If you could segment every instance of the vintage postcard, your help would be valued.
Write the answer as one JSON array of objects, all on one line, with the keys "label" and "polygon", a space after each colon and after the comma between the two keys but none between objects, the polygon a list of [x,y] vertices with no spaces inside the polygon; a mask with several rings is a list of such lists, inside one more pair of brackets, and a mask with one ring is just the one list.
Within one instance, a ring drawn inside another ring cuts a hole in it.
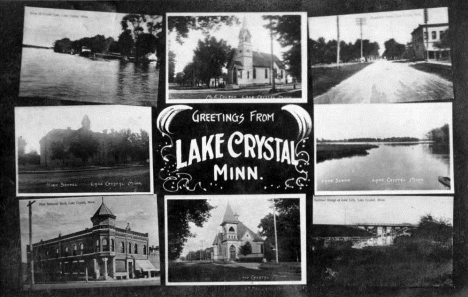
[{"label": "vintage postcard", "polygon": [[317,105],[314,110],[316,151],[315,158],[315,187],[316,195],[369,194],[450,194],[454,192],[453,171],[452,120],[452,103],[414,103],[408,104],[336,105]]},{"label": "vintage postcard", "polygon": [[448,7],[409,10],[309,18],[309,53],[312,64],[312,76],[313,100],[315,104],[356,103],[389,103],[451,100],[454,98],[453,91],[450,35],[449,32]]},{"label": "vintage postcard", "polygon": [[164,46],[162,42],[162,15],[156,15],[115,13],[88,11],[25,7],[23,46],[19,96],[51,99],[118,104],[156,106],[159,86],[159,63],[163,57]]},{"label": "vintage postcard", "polygon": [[145,107],[109,105],[89,106],[79,106],[33,107],[15,107],[15,115],[17,190],[17,196],[69,196],[78,194],[85,195],[108,195],[120,193],[153,194],[151,107]]},{"label": "vintage postcard", "polygon": [[306,284],[306,264],[305,194],[285,194],[281,195],[225,195],[165,196],[166,242],[166,285],[279,285]]},{"label": "vintage postcard", "polygon": [[167,13],[167,44],[166,103],[307,103],[307,21],[305,12],[291,13],[280,13]]},{"label": "vintage postcard", "polygon": [[261,105],[254,108],[240,105],[209,105],[205,106],[171,105],[161,111],[157,117],[156,123],[157,131],[155,135],[158,145],[155,150],[156,163],[161,165],[157,174],[156,190],[168,194],[235,194],[240,192],[253,194],[274,193],[291,193],[304,192],[312,183],[311,173],[312,169],[311,154],[313,142],[309,138],[312,131],[312,122],[310,114],[301,106],[292,104],[282,106],[274,105]]},{"label": "vintage postcard", "polygon": [[453,196],[329,196],[327,197],[314,197],[313,208],[312,240],[309,244],[312,250],[311,277],[313,285],[371,287],[375,286],[396,287],[453,287],[452,275],[453,261]]},{"label": "vintage postcard", "polygon": [[134,196],[86,197],[78,197],[26,200],[19,200],[21,236],[22,278],[23,288],[29,290],[82,288],[128,286],[141,286],[160,285],[160,268],[157,201],[155,195],[132,195]]}]

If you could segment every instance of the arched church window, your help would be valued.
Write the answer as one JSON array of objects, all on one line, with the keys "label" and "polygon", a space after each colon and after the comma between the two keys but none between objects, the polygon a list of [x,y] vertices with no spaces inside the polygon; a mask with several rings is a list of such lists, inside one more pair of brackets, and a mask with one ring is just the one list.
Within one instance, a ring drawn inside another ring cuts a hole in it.
[{"label": "arched church window", "polygon": [[229,228],[229,232],[235,232],[234,228],[232,226]]},{"label": "arched church window", "polygon": [[247,79],[249,79],[250,73],[251,72],[247,71]]},{"label": "arched church window", "polygon": [[267,80],[268,76],[268,69],[265,69],[265,77]]},{"label": "arched church window", "polygon": [[253,79],[256,79],[256,68],[253,68]]}]

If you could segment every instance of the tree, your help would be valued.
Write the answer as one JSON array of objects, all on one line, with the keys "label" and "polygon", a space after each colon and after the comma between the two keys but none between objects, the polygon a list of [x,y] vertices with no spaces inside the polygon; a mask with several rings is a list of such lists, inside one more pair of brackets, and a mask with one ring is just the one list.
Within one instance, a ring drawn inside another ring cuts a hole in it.
[{"label": "tree", "polygon": [[227,45],[226,41],[222,39],[218,41],[215,37],[206,37],[203,41],[199,39],[197,48],[194,51],[194,63],[198,64],[197,68],[198,70],[198,78],[203,82],[209,87],[211,78],[219,78],[222,74],[222,70],[227,64],[231,47]]},{"label": "tree", "polygon": [[55,141],[51,143],[50,148],[51,152],[51,156],[50,156],[52,160],[61,160],[63,165],[64,162],[66,158],[67,159],[69,155],[69,150],[65,147],[63,139],[62,141],[58,140],[60,141]]},{"label": "tree", "polygon": [[[279,252],[280,258],[284,261],[300,261],[301,255],[300,241],[301,236],[300,227],[300,216],[299,199],[274,199],[274,203],[277,213],[276,221],[277,225],[277,232]],[[262,219],[258,227],[262,229],[260,233],[261,236],[267,237],[266,243],[274,243],[274,223],[273,214],[270,213]]]},{"label": "tree", "polygon": [[76,157],[81,159],[84,165],[87,163],[88,159],[98,152],[99,148],[99,143],[97,139],[93,135],[90,131],[80,129],[75,132],[70,142],[69,152],[73,154]]},{"label": "tree", "polygon": [[283,48],[289,48],[283,55],[283,60],[288,66],[288,72],[299,81],[301,81],[302,68],[301,51],[301,16],[297,15],[287,15],[281,16],[273,15],[263,16],[263,20],[270,20],[270,23],[264,26],[268,29],[276,36],[278,41]]},{"label": "tree", "polygon": [[436,47],[440,49],[444,49],[451,48],[451,43],[450,32],[448,29],[441,33],[441,36],[440,41],[434,43],[434,47]]},{"label": "tree", "polygon": [[447,221],[442,219],[437,219],[433,218],[431,214],[427,214],[420,219],[418,226],[413,232],[413,237],[418,238],[432,240],[439,242],[447,242],[451,240],[453,236],[453,228],[451,224]]},{"label": "tree", "polygon": [[173,51],[169,51],[168,56],[168,64],[169,62],[168,71],[168,77],[169,83],[173,83],[175,79],[174,77],[175,71],[175,61],[176,55]]},{"label": "tree", "polygon": [[182,44],[184,38],[187,38],[190,30],[201,30],[204,35],[208,36],[212,31],[217,30],[224,24],[226,25],[239,24],[239,20],[234,16],[174,16],[169,18],[168,19],[168,32],[176,32],[176,41]]},{"label": "tree", "polygon": [[245,256],[246,256],[252,253],[252,247],[250,243],[250,242],[247,241],[245,244],[240,247],[240,253]]},{"label": "tree", "polygon": [[385,47],[385,51],[383,55],[389,59],[393,60],[402,58],[406,50],[406,46],[397,42],[393,38],[388,40],[384,43]]},{"label": "tree", "polygon": [[[184,246],[189,237],[195,237],[190,231],[189,223],[192,223],[201,228],[211,215],[210,212],[213,207],[208,203],[206,199],[197,199],[195,200],[168,200],[167,205],[168,247],[168,251],[167,251],[169,260],[175,260],[180,256]],[[187,254],[187,259],[190,257]]]},{"label": "tree", "polygon": [[119,35],[118,44],[119,47],[119,51],[122,56],[126,57],[130,56],[132,50],[134,46],[134,42],[131,34],[131,30],[127,29],[126,29]]}]

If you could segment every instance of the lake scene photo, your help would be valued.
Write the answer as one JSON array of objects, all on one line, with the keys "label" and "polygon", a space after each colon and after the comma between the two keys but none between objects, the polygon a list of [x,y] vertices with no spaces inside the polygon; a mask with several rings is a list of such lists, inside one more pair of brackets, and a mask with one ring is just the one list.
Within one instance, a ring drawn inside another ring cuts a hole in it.
[{"label": "lake scene photo", "polygon": [[155,106],[159,87],[159,65],[162,58],[163,45],[160,41],[162,29],[162,16],[154,15],[114,13],[55,9],[26,7],[19,96],[24,97],[36,97],[49,99],[116,104]]},{"label": "lake scene photo", "polygon": [[451,146],[451,128],[452,116],[450,103],[434,103],[430,104],[381,105],[360,107],[345,106],[327,107],[316,106],[315,110],[316,130],[316,166],[315,172],[317,193],[330,194],[338,192],[365,193],[384,193],[388,191],[394,191],[399,193],[421,191],[425,193],[453,193],[453,170]]}]

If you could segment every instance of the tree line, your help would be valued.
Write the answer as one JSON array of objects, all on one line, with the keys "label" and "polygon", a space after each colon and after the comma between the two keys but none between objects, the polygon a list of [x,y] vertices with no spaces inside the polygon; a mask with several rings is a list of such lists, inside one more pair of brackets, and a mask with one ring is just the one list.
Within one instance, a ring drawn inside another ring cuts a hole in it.
[{"label": "tree line", "polygon": [[[162,23],[157,20],[158,16],[154,16],[139,14],[130,14],[123,17],[121,24],[122,32],[116,41],[111,37],[106,37],[103,35],[97,35],[93,37],[86,37],[76,40],[72,40],[65,38],[54,41],[53,48],[55,52],[64,53],[81,53],[84,46],[94,53],[104,54],[113,53],[118,53],[124,57],[135,56],[137,59],[142,58],[151,53],[155,53],[160,60],[162,57],[164,45],[160,41],[162,33]],[[144,25],[146,28],[146,33],[143,27]]]}]

